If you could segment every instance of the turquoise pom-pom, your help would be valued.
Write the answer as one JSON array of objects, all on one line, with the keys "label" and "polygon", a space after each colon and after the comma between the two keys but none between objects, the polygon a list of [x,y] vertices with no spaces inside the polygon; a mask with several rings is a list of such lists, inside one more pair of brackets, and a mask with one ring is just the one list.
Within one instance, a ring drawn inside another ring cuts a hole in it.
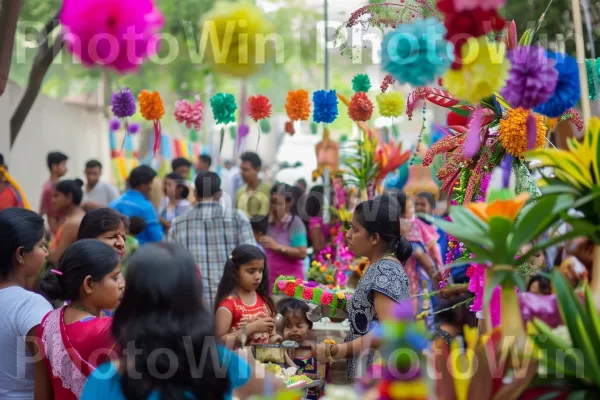
[{"label": "turquoise pom-pom", "polygon": [[371,87],[371,84],[369,76],[365,74],[359,74],[355,75],[352,81],[352,85],[354,92],[365,92],[365,93],[369,91]]},{"label": "turquoise pom-pom", "polygon": [[214,118],[217,124],[227,124],[235,121],[235,116],[234,114],[237,108],[234,96],[230,94],[218,93],[211,98],[210,102]]}]

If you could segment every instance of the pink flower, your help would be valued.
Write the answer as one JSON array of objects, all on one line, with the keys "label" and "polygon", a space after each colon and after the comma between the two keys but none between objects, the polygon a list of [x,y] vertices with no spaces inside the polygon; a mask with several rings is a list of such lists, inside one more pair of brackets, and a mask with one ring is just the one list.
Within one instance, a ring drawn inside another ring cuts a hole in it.
[{"label": "pink flower", "polygon": [[182,100],[176,101],[175,106],[174,115],[178,123],[185,123],[186,127],[189,129],[193,127],[196,131],[200,131],[201,126],[203,118],[203,104],[200,100],[199,96],[196,96],[195,101],[193,105],[186,100]]},{"label": "pink flower", "polygon": [[305,287],[304,286],[302,293],[302,297],[303,299],[308,301],[312,300],[313,296],[313,288]]},{"label": "pink flower", "polygon": [[285,288],[288,282],[283,280],[282,280],[278,281],[278,282],[277,286],[280,291],[283,291]]},{"label": "pink flower", "polygon": [[348,277],[347,277],[346,273],[340,270],[337,270],[336,275],[336,279],[337,283],[341,286],[345,286],[347,282]]},{"label": "pink flower", "polygon": [[325,306],[330,305],[333,299],[333,296],[331,292],[325,291],[324,291],[321,297],[321,304]]},{"label": "pink flower", "polygon": [[163,25],[164,21],[163,16],[151,0],[64,0],[59,19],[66,33],[65,38],[66,48],[78,58],[85,65],[90,67],[99,65],[108,67],[122,73],[134,71],[139,68],[145,58],[156,54],[159,40],[156,35]]},{"label": "pink flower", "polygon": [[457,12],[476,9],[476,8],[480,8],[487,11],[490,10],[497,10],[504,5],[506,0],[454,0],[454,7]]},{"label": "pink flower", "polygon": [[[486,267],[481,264],[473,265],[472,275],[471,273],[468,290],[476,295],[470,309],[473,312],[477,312],[482,311],[483,305],[485,281],[485,275]],[[495,288],[490,301],[490,316],[493,327],[499,326],[501,316],[500,309],[501,305],[500,286]]]}]

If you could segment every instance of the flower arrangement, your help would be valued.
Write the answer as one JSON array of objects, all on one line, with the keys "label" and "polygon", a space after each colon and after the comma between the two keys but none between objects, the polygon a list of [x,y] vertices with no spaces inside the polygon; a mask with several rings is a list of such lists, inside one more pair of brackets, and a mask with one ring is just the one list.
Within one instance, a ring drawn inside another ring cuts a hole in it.
[{"label": "flower arrangement", "polygon": [[[215,123],[224,125],[230,123],[235,122],[235,113],[237,106],[234,96],[228,93],[217,93],[210,99],[210,103]],[[221,127],[220,137],[219,154],[222,150],[224,139],[224,126]]]},{"label": "flower arrangement", "polygon": [[367,121],[371,118],[373,110],[373,105],[368,97],[365,92],[357,92],[352,96],[348,110],[348,114],[353,121]]},{"label": "flower arrangement", "polygon": [[[408,83],[414,86],[424,86],[432,83],[437,76],[441,76],[449,67],[453,60],[451,44],[442,38],[446,32],[444,26],[434,18],[416,19],[411,23],[399,25],[395,30],[386,34],[382,46],[382,68],[400,83]],[[405,40],[409,36],[412,40]]]},{"label": "flower arrangement", "polygon": [[155,156],[160,147],[160,139],[161,131],[160,120],[163,116],[165,111],[163,102],[159,93],[157,92],[149,92],[146,90],[142,90],[138,96],[138,100],[140,105],[140,111],[145,120],[153,121],[154,129],[154,144],[153,149]]},{"label": "flower arrangement", "polygon": [[401,92],[391,92],[381,93],[376,96],[376,101],[378,105],[379,112],[382,116],[394,118],[400,116],[404,110],[406,106],[406,100]]},{"label": "flower arrangement", "polygon": [[330,317],[336,317],[338,310],[344,311],[352,296],[351,294],[343,290],[330,289],[322,285],[319,285],[315,282],[305,282],[294,277],[279,276],[275,281],[273,289],[273,294],[278,295],[284,295],[291,297],[317,305],[330,307]]},{"label": "flower arrangement", "polygon": [[272,106],[268,98],[262,95],[258,95],[256,96],[250,96],[248,100],[248,113],[251,118],[256,122],[271,117],[271,112]]},{"label": "flower arrangement", "polygon": [[308,119],[310,115],[310,106],[308,94],[306,90],[301,89],[294,91],[290,90],[288,93],[285,108],[288,118],[292,121],[296,121],[298,120],[303,121]]},{"label": "flower arrangement", "polygon": [[182,123],[189,129],[193,128],[196,131],[200,131],[201,126],[203,119],[203,114],[204,106],[201,101],[199,96],[195,96],[195,100],[194,104],[192,104],[186,100],[182,100],[176,101],[175,106],[174,115],[177,122]]},{"label": "flower arrangement", "polygon": [[[129,132],[129,126],[127,118],[128,118],[134,115],[136,111],[135,99],[131,91],[127,86],[119,91],[112,94],[111,103],[111,109],[115,117],[124,119],[125,125],[125,134],[123,142],[122,147],[124,147],[126,137]],[[117,129],[111,129],[114,131],[119,130],[118,126]]]},{"label": "flower arrangement", "polygon": [[365,93],[369,91],[371,87],[370,77],[366,74],[356,74],[352,80],[352,87],[354,92],[356,93],[361,92],[365,92]]},{"label": "flower arrangement", "polygon": [[[127,73],[135,71],[141,66],[143,60],[156,54],[158,49],[158,34],[164,23],[164,18],[152,0],[89,0],[85,1],[73,0],[63,0],[59,18],[65,37],[66,49],[73,54],[85,65],[89,67],[99,66],[110,68],[120,73]],[[135,53],[133,57],[129,54],[130,38],[125,33],[132,29],[135,34]],[[98,37],[109,36],[113,41],[98,41]]]},{"label": "flower arrangement", "polygon": [[338,112],[338,99],[335,90],[326,91],[324,90],[319,90],[313,93],[313,101],[314,105],[313,118],[314,122],[319,123],[332,123],[337,118]]}]

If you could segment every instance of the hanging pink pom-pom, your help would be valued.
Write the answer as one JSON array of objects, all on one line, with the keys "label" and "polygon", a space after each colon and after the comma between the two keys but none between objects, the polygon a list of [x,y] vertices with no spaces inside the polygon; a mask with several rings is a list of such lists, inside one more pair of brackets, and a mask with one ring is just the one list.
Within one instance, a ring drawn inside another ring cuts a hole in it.
[{"label": "hanging pink pom-pom", "polygon": [[197,97],[196,95],[195,102],[192,106],[187,100],[176,101],[174,115],[178,123],[184,123],[189,130],[193,126],[196,131],[200,131],[201,125],[203,118],[203,105],[198,95]]}]

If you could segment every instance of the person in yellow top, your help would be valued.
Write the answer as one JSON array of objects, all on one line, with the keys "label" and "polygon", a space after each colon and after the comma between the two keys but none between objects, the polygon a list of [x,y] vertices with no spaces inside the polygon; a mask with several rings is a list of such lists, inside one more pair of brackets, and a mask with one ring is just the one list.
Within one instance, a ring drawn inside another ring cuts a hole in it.
[{"label": "person in yellow top", "polygon": [[253,152],[245,152],[240,156],[241,162],[240,171],[242,179],[245,183],[236,191],[236,208],[245,213],[250,218],[257,216],[267,216],[269,213],[270,192],[271,186],[261,181],[258,176],[262,166],[262,162],[259,156]]}]

